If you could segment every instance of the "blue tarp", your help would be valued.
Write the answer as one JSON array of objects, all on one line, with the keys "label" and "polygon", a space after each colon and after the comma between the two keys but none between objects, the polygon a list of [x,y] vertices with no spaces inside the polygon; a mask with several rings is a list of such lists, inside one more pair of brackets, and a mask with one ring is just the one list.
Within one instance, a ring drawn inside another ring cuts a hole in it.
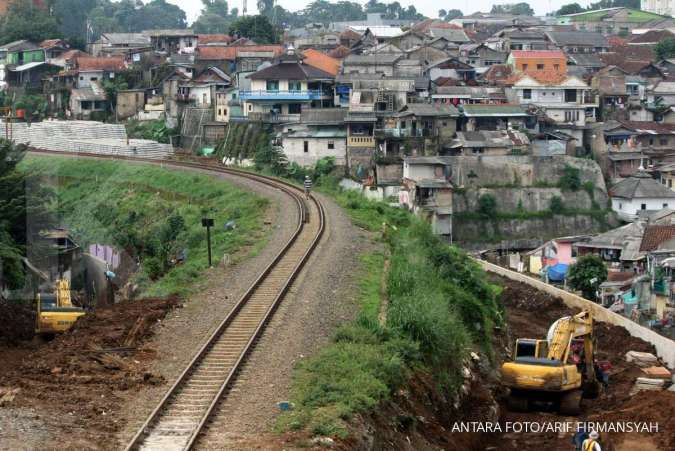
[{"label": "blue tarp", "polygon": [[548,280],[556,282],[561,282],[565,279],[569,266],[570,265],[560,263],[555,265],[548,268]]}]

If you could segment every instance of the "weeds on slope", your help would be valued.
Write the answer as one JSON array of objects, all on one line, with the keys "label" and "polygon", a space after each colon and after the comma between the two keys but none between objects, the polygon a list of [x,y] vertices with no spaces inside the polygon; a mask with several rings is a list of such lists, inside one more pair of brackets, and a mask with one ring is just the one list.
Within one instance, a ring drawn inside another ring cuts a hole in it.
[{"label": "weeds on slope", "polygon": [[382,255],[364,256],[361,270],[360,313],[357,319],[340,327],[329,344],[313,356],[300,362],[296,367],[291,397],[295,409],[280,416],[277,426],[279,430],[308,429],[312,434],[345,437],[348,433],[347,421],[355,414],[373,409],[406,382],[412,371],[419,368],[432,372],[441,386],[451,394],[456,393],[461,383],[461,362],[469,349],[480,348],[489,354],[489,344],[493,326],[502,322],[502,310],[497,301],[497,289],[488,283],[482,270],[461,251],[442,242],[432,234],[430,227],[404,210],[366,199],[358,193],[338,190],[335,183],[329,180],[319,188],[334,198],[358,225],[372,231],[383,231],[381,238],[391,253],[390,269],[386,277],[386,293],[389,300],[386,323],[382,326],[378,320],[380,297],[379,290],[384,264]]},{"label": "weeds on slope", "polygon": [[[112,245],[126,253],[140,265],[132,280],[138,284],[143,296],[161,296],[176,294],[185,296],[197,289],[207,268],[207,252],[205,231],[201,224],[201,218],[207,216],[215,219],[216,225],[212,230],[214,265],[225,254],[232,255],[242,247],[259,245],[265,239],[261,234],[261,212],[266,208],[268,201],[211,177],[145,165],[129,165],[117,162],[76,159],[57,157],[31,157],[26,158],[21,167],[24,171],[40,175],[43,181],[57,186],[57,200],[52,207],[64,226],[68,227],[82,246],[93,244]],[[227,229],[222,226],[228,221],[234,221],[237,227]],[[178,258],[182,263],[174,264]]]}]

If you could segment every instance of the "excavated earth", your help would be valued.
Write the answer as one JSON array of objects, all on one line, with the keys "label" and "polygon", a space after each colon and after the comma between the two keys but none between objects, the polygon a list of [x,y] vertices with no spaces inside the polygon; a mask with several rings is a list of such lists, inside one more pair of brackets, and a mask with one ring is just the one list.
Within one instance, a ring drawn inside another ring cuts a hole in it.
[{"label": "excavated earth", "polygon": [[631,451],[636,449],[669,451],[675,449],[675,392],[663,391],[644,391],[629,395],[637,376],[645,376],[639,368],[625,361],[625,354],[628,350],[655,352],[652,345],[629,335],[624,329],[604,323],[596,323],[598,359],[609,361],[612,365],[609,388],[596,400],[584,400],[582,414],[578,417],[563,417],[552,411],[514,413],[507,410],[505,400],[506,393],[499,384],[497,371],[516,337],[536,338],[545,336],[549,326],[557,319],[577,312],[566,307],[562,301],[521,283],[495,277],[493,282],[503,287],[501,297],[506,309],[507,330],[496,330],[493,345],[495,353],[493,366],[485,355],[480,355],[480,360],[466,363],[472,374],[465,379],[460,401],[439,389],[429,374],[419,372],[413,376],[406,388],[396,393],[373,414],[355,419],[350,439],[337,442],[338,449],[465,450],[563,451],[573,450],[571,433],[537,433],[453,432],[452,427],[460,422],[497,422],[505,428],[506,422],[569,422],[585,421],[600,422],[641,421],[658,423],[660,432],[653,434],[631,433],[605,433],[601,435],[603,450]]}]

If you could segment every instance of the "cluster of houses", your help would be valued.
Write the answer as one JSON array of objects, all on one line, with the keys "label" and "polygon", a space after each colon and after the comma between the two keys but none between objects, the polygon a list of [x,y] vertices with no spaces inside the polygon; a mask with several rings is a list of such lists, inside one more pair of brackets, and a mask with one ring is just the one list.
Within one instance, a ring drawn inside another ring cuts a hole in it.
[{"label": "cluster of houses", "polygon": [[[418,22],[385,19],[382,14],[368,14],[366,20],[309,25],[284,31],[283,44],[260,44],[246,37],[196,34],[191,30],[151,30],[140,33],[104,33],[84,51],[71,49],[61,40],[11,42],[0,46],[0,89],[42,93],[49,102],[49,114],[74,119],[93,119],[114,113],[114,120],[163,118],[169,126],[181,125],[181,146],[196,151],[226,140],[231,124],[254,123],[267,128],[289,161],[308,166],[332,156],[346,175],[369,195],[385,199],[398,198],[398,203],[430,219],[437,235],[452,235],[453,194],[452,165],[455,158],[544,158],[554,156],[592,156],[598,162],[610,187],[611,208],[629,225],[600,236],[557,239],[534,251],[527,263],[535,272],[547,262],[552,249],[565,249],[556,260],[574,259],[574,253],[598,252],[620,272],[640,275],[656,267],[670,275],[662,242],[648,237],[675,226],[664,212],[675,207],[675,71],[675,59],[657,59],[654,48],[659,41],[675,36],[675,21],[651,7],[642,11],[621,7],[548,18],[477,13],[452,20],[429,19]],[[114,99],[108,86],[118,77],[134,81],[133,86],[116,86]]]}]

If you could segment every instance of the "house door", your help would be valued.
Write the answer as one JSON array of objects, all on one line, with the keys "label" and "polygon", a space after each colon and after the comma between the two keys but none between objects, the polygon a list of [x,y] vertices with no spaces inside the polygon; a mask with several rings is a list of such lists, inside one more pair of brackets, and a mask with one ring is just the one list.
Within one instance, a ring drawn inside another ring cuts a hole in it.
[{"label": "house door", "polygon": [[304,153],[308,153],[309,147],[309,143],[308,141],[304,141],[303,144],[303,149]]}]

